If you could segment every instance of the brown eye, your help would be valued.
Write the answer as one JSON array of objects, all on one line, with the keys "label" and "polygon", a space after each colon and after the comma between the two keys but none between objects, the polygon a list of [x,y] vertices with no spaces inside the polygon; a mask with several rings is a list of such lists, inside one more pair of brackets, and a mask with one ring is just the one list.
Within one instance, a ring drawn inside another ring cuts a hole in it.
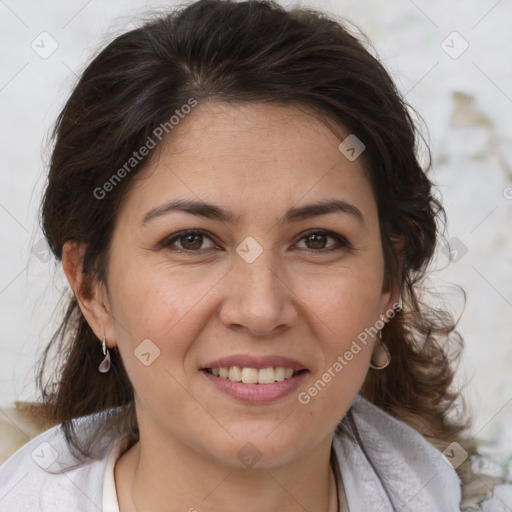
[{"label": "brown eye", "polygon": [[[210,237],[199,231],[184,231],[173,235],[165,241],[163,242],[162,246],[170,250],[185,252],[201,252],[202,250],[211,249],[216,247]],[[205,247],[203,245],[209,241],[210,245]]]},{"label": "brown eye", "polygon": [[[297,246],[302,249],[310,249],[319,252],[327,252],[332,250],[347,249],[352,248],[351,244],[343,237],[334,233],[323,231],[313,231],[306,234],[299,242],[305,241],[305,246]],[[329,243],[329,240],[334,241]]]},{"label": "brown eye", "polygon": [[[313,233],[305,238],[308,242],[305,243],[308,245],[308,248],[318,249],[322,249],[325,248],[327,238],[328,238],[325,234]],[[308,244],[310,241],[309,245]]]},{"label": "brown eye", "polygon": [[179,237],[181,244],[182,248],[190,250],[200,249],[203,241],[202,235],[185,235]]}]

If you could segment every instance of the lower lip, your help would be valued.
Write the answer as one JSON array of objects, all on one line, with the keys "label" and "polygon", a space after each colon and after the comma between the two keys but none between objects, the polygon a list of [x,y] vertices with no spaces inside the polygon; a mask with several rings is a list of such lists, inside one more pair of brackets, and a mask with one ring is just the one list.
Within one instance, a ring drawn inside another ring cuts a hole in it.
[{"label": "lower lip", "polygon": [[297,389],[309,372],[307,371],[302,372],[288,379],[270,384],[247,384],[218,377],[203,370],[201,371],[209,380],[213,384],[220,390],[237,399],[249,403],[264,403],[278,400],[290,394]]}]

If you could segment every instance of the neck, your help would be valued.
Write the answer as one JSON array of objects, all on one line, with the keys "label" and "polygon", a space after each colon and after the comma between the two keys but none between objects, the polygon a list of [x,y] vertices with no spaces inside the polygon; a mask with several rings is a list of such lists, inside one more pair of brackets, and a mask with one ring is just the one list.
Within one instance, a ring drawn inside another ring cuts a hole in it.
[{"label": "neck", "polygon": [[330,461],[332,436],[304,456],[294,459],[286,464],[265,469],[249,468],[235,468],[221,464],[218,460],[199,453],[179,443],[158,442],[152,437],[144,438],[141,432],[141,440],[120,457],[115,468],[115,476],[120,512],[144,512],[150,510],[158,510],[162,512],[174,512],[178,510],[193,512],[197,511],[254,512],[302,512],[306,510],[338,512],[338,505],[336,483]]}]

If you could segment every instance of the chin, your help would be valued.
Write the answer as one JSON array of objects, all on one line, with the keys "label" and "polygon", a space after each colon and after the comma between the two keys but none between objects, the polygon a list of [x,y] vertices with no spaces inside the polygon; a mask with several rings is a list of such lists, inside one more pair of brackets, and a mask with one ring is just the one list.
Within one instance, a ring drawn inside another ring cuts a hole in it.
[{"label": "chin", "polygon": [[252,432],[246,431],[232,437],[227,437],[221,442],[214,442],[215,450],[207,449],[212,456],[225,465],[234,469],[252,468],[257,469],[269,469],[281,466],[289,463],[296,459],[302,451],[306,451],[309,445],[314,446],[310,439],[304,439],[304,432],[300,433],[301,439],[298,432],[287,437],[285,431],[277,433],[278,428],[272,433],[272,429],[252,429]]}]

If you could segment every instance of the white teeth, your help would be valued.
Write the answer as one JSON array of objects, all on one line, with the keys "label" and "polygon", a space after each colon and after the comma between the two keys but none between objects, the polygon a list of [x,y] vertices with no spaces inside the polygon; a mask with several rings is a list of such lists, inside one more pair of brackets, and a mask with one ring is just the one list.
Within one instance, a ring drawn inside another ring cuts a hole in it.
[{"label": "white teeth", "polygon": [[230,380],[238,382],[242,380],[242,375],[241,368],[237,366],[234,366],[229,369],[228,377],[229,379]]},{"label": "white teeth", "polygon": [[284,367],[278,367],[276,368],[275,369],[275,380],[277,381],[281,381],[285,380],[285,377],[286,371]]},{"label": "white teeth", "polygon": [[[263,384],[270,384],[274,382],[275,382],[275,373],[274,368],[270,367],[262,369],[259,369],[258,374],[258,383]],[[293,374],[293,369],[292,372]]]},{"label": "white teeth", "polygon": [[242,382],[247,383],[254,383],[252,384],[258,383],[258,370],[253,368],[246,368],[244,367],[241,371],[241,378]]},{"label": "white teeth", "polygon": [[259,369],[236,366],[230,367],[222,367],[210,369],[211,373],[216,376],[236,382],[241,382],[249,384],[271,384],[277,381],[282,381],[290,378],[294,375],[294,370],[290,368],[278,367],[270,367]]}]

